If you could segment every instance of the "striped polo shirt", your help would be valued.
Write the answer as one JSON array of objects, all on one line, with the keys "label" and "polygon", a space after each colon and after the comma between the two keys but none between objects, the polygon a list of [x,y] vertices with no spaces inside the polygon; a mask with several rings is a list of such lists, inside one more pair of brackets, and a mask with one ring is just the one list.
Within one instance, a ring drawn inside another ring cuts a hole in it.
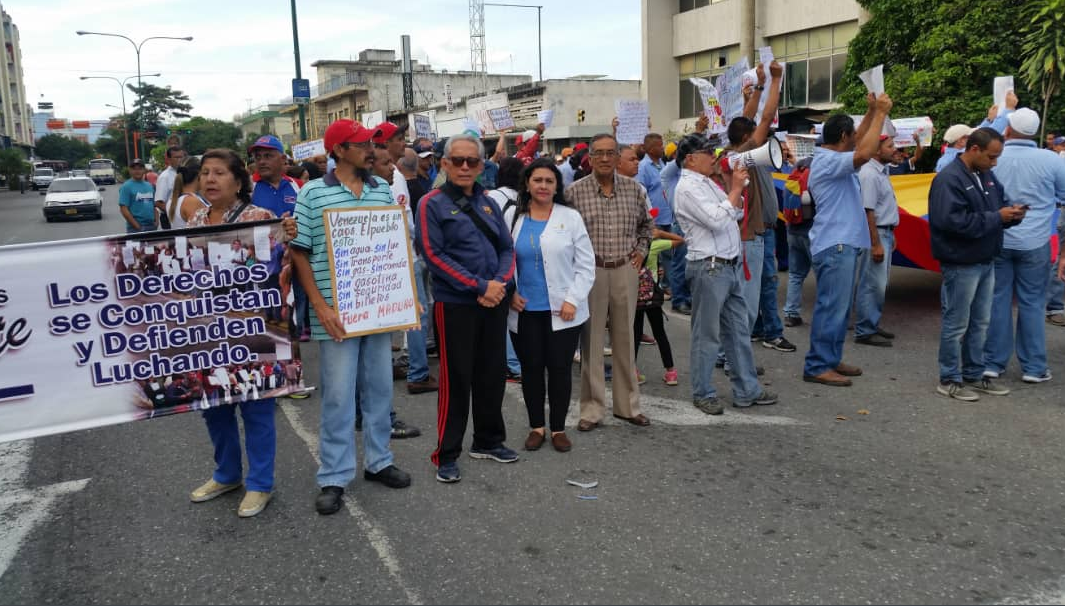
[{"label": "striped polo shirt", "polygon": [[[298,234],[289,245],[307,252],[318,290],[329,306],[334,304],[325,230],[322,211],[329,209],[345,209],[366,206],[382,206],[395,204],[390,187],[383,179],[372,177],[364,185],[361,197],[356,195],[335,177],[335,171],[330,171],[325,177],[308,182],[299,192],[295,208]],[[311,335],[314,340],[327,340],[331,338],[323,328],[312,306],[310,313]]]}]

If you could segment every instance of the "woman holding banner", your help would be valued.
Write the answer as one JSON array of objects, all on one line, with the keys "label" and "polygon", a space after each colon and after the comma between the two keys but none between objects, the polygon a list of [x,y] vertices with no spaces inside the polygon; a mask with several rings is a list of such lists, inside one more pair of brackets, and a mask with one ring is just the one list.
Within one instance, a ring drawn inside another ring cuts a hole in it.
[{"label": "woman holding banner", "polygon": [[[247,400],[246,394],[240,401],[207,409],[203,414],[214,449],[216,468],[211,479],[191,493],[192,502],[204,502],[241,487],[245,482],[248,489],[238,508],[239,517],[252,517],[261,512],[270,501],[273,486],[276,440],[274,399]],[[194,227],[271,219],[276,217],[271,211],[251,205],[251,185],[249,175],[240,157],[231,150],[213,149],[202,155],[199,179],[202,193],[211,206],[199,209],[188,221],[188,227]],[[245,449],[249,467],[247,476],[243,477],[239,430],[234,409],[240,406],[245,432]],[[285,228],[294,237],[295,226],[293,221]]]},{"label": "woman holding banner", "polygon": [[531,161],[522,174],[517,205],[507,210],[503,217],[513,236],[516,259],[516,292],[512,299],[508,324],[523,373],[522,388],[531,430],[525,442],[525,450],[538,450],[547,439],[544,415],[545,398],[549,403],[551,444],[559,452],[568,452],[573,446],[564,431],[572,387],[572,363],[582,326],[589,316],[588,297],[595,279],[595,255],[581,215],[567,204],[563,196],[562,175],[549,157]]}]

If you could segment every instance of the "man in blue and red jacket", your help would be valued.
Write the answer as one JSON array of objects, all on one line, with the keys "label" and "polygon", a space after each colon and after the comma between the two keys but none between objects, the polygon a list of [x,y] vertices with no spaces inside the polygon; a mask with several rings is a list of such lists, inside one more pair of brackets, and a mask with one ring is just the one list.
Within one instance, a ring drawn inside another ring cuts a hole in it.
[{"label": "man in blue and red jacket", "polygon": [[438,466],[437,479],[445,484],[461,480],[458,463],[470,410],[471,395],[474,432],[470,457],[507,463],[517,461],[518,455],[504,445],[505,429],[501,408],[505,389],[506,357],[506,322],[514,272],[514,251],[511,236],[495,204],[476,181],[483,168],[484,149],[479,139],[468,134],[450,137],[444,149],[442,167],[449,178],[442,187],[428,193],[417,206],[415,246],[424,259],[432,277],[436,339],[439,348],[441,381],[438,393],[438,445],[431,459]]}]

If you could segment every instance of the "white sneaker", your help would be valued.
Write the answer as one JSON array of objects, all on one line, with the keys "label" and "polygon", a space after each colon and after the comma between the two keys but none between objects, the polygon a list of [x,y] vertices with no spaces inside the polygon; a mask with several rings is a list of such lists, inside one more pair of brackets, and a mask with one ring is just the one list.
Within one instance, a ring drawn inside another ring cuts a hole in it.
[{"label": "white sneaker", "polygon": [[985,370],[982,376],[985,378],[997,379],[1000,378],[1000,373],[996,371],[989,370]]},{"label": "white sneaker", "polygon": [[1026,374],[1022,377],[1022,381],[1026,383],[1031,383],[1035,384],[1049,381],[1052,379],[1052,375],[1048,368],[1045,372],[1039,375],[1032,375]]}]

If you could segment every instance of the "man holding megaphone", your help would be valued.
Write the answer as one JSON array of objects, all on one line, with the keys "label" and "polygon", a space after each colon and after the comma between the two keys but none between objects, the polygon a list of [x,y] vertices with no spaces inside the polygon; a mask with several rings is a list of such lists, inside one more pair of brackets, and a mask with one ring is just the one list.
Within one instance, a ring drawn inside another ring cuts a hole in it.
[{"label": "man holding megaphone", "polygon": [[809,190],[819,207],[810,232],[811,252],[817,283],[817,295],[811,326],[810,349],[806,356],[803,377],[804,381],[834,386],[851,386],[850,377],[862,375],[861,368],[842,363],[843,345],[845,341],[859,254],[870,249],[870,236],[858,178],[858,170],[877,154],[884,122],[892,106],[892,101],[886,93],[878,95],[871,93],[867,96],[867,112],[856,132],[852,118],[844,114],[833,115],[824,123],[823,136],[824,144],[815,150],[810,169]]}]

